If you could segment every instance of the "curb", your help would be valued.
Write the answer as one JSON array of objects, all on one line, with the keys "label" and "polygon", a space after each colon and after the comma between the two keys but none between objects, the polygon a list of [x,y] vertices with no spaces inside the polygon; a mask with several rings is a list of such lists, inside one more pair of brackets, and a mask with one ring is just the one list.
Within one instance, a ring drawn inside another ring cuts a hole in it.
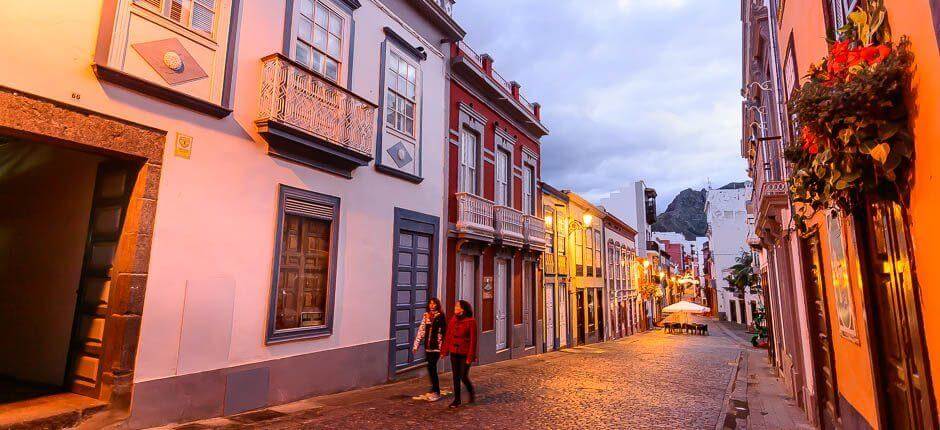
[{"label": "curb", "polygon": [[737,388],[746,387],[746,381],[740,381],[741,385],[738,384],[739,375],[747,374],[746,368],[742,373],[742,363],[745,368],[747,350],[740,350],[735,360],[734,365],[734,370],[728,383],[725,392],[721,410],[719,414],[719,418],[715,426],[715,430],[733,430],[737,428],[738,410],[732,408],[734,394]]}]

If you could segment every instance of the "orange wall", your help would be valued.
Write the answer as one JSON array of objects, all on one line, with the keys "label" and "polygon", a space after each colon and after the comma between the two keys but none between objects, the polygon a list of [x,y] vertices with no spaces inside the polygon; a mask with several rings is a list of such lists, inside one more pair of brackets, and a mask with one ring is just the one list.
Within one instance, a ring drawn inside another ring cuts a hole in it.
[{"label": "orange wall", "polygon": [[913,113],[912,124],[915,141],[914,187],[911,196],[910,215],[917,276],[919,283],[924,321],[924,329],[934,384],[934,395],[940,393],[940,318],[936,316],[940,306],[940,291],[936,288],[940,283],[940,250],[935,246],[940,236],[940,217],[936,216],[940,208],[940,201],[936,197],[940,184],[940,119],[940,54],[931,16],[931,9],[928,0],[886,0],[885,5],[888,10],[888,19],[895,36],[908,35],[911,41],[916,64],[913,80]]}]

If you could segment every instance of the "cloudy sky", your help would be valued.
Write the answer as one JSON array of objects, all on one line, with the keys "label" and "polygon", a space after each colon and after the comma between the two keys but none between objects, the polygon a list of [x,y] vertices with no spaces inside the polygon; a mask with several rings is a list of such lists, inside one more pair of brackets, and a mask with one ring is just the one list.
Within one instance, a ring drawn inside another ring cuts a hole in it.
[{"label": "cloudy sky", "polygon": [[528,99],[542,103],[542,119],[552,133],[542,140],[543,179],[559,188],[570,188],[593,201],[622,186],[642,178],[659,192],[662,209],[678,191],[688,187],[704,188],[709,180],[716,187],[745,178],[745,164],[739,155],[740,127],[740,5],[736,0],[458,0],[454,15],[468,32],[467,41],[478,53],[488,53],[495,59],[494,66],[505,78],[520,82]]}]

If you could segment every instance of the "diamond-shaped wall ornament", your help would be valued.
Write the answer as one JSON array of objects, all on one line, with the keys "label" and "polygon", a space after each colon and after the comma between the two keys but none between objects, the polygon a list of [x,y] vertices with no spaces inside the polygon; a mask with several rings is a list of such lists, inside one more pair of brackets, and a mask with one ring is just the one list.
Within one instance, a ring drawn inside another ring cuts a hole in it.
[{"label": "diamond-shaped wall ornament", "polygon": [[170,85],[175,85],[208,77],[208,75],[195,59],[185,48],[178,39],[171,38],[162,40],[138,43],[132,45],[135,51]]},{"label": "diamond-shaped wall ornament", "polygon": [[386,151],[399,168],[402,168],[408,164],[413,160],[413,157],[408,150],[403,142],[400,141],[391,147]]}]

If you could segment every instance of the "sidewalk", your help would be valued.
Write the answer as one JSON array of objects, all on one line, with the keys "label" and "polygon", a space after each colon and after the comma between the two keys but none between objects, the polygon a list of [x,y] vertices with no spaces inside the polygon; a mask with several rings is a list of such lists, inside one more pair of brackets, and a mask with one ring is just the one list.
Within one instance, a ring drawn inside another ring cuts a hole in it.
[{"label": "sidewalk", "polygon": [[726,322],[715,321],[715,325],[723,332],[741,342],[742,352],[735,379],[729,384],[729,398],[724,410],[724,418],[718,429],[725,430],[776,430],[813,429],[802,411],[791,396],[787,395],[785,386],[775,375],[767,357],[767,350],[755,348],[750,345],[750,335],[744,332],[743,327]]}]

